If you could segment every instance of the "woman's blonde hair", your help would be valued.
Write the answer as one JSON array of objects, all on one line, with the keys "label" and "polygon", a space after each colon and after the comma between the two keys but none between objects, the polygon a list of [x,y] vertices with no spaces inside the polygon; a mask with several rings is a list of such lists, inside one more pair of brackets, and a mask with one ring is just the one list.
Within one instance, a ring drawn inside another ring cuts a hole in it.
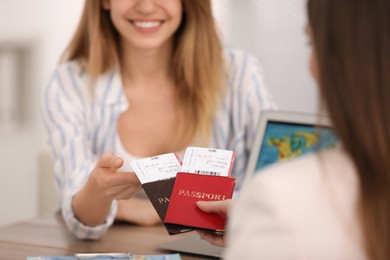
[{"label": "woman's blonde hair", "polygon": [[[212,8],[210,0],[182,0],[183,8],[183,18],[178,30],[174,36],[174,47],[172,61],[173,76],[177,87],[177,98],[179,105],[180,117],[178,121],[178,137],[172,148],[183,148],[199,137],[207,142],[217,107],[224,88],[223,75],[223,65],[222,48],[212,13]],[[119,35],[111,21],[109,11],[102,9],[102,1],[92,0],[86,0],[82,16],[77,29],[62,57],[62,61],[77,60],[93,81],[100,75],[120,65],[118,57],[120,52]]]},{"label": "woman's blonde hair", "polygon": [[308,0],[309,21],[314,41],[315,52],[318,60],[320,83],[320,93],[338,136],[340,137],[343,146],[352,159],[357,169],[357,174],[359,181],[359,194],[358,209],[365,247],[369,259],[381,260],[390,259],[390,85],[390,2],[386,0]]}]

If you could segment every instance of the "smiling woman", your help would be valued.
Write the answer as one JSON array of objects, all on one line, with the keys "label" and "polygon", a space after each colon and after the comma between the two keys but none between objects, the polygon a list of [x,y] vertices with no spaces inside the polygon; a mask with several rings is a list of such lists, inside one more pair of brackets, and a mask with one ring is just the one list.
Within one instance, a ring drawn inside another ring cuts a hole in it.
[{"label": "smiling woman", "polygon": [[94,1],[86,0],[82,17],[77,30],[52,77],[42,91],[42,105],[43,117],[55,161],[55,180],[61,192],[61,211],[67,225],[73,234],[80,238],[96,239],[105,233],[115,219],[142,225],[156,224],[161,222],[149,201],[139,195],[140,184],[130,166],[130,160],[171,152],[183,152],[187,146],[208,146],[223,149],[231,149],[237,153],[232,175],[236,177],[239,189],[260,111],[275,108],[272,97],[263,83],[262,71],[254,57],[242,51],[223,48],[217,34],[209,0],[196,1],[190,0],[108,0]]}]

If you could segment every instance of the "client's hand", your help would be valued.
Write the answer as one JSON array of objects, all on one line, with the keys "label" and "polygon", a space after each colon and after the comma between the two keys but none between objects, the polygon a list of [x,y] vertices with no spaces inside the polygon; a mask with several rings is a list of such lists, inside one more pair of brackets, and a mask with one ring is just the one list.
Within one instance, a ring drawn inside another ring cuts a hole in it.
[{"label": "client's hand", "polygon": [[[228,218],[230,208],[232,203],[231,200],[226,200],[222,201],[198,201],[197,204],[198,208],[203,211],[209,213],[216,213],[226,218]],[[217,246],[224,247],[226,244],[225,237],[222,235],[217,235],[203,231],[197,231],[198,234],[204,239],[210,243]]]},{"label": "client's hand", "polygon": [[196,231],[201,237],[201,238],[205,240],[211,244],[221,247],[225,247],[226,243],[225,242],[225,236],[221,234],[222,235],[219,235],[207,232],[207,231],[196,230]]},{"label": "client's hand", "polygon": [[129,200],[122,200],[118,201],[118,209],[116,217],[117,220],[129,222],[134,224],[148,226],[162,223],[157,213],[149,200],[147,199],[138,198],[134,197]]}]

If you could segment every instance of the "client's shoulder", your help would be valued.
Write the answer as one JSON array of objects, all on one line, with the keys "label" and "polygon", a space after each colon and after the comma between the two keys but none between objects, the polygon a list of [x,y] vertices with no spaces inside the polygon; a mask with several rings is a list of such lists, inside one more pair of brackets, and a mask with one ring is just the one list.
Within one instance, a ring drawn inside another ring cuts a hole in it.
[{"label": "client's shoulder", "polygon": [[315,153],[307,155],[288,161],[275,164],[258,171],[251,185],[256,188],[260,189],[264,189],[273,194],[282,193],[285,197],[290,193],[291,197],[302,196],[306,196],[309,194],[318,194],[326,189],[326,186],[341,186],[346,182],[351,183],[356,181],[354,167],[348,156],[341,149],[332,149],[332,150]]}]

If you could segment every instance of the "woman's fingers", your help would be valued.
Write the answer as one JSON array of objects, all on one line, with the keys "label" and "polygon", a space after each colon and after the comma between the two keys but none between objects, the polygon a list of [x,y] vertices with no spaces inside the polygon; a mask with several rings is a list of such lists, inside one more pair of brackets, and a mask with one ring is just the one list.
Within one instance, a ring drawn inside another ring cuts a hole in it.
[{"label": "woman's fingers", "polygon": [[107,154],[103,154],[100,158],[96,166],[96,168],[115,169],[119,169],[123,164],[123,160],[119,157],[113,155]]},{"label": "woman's fingers", "polygon": [[216,235],[203,231],[198,230],[196,231],[201,237],[201,238],[207,241],[211,244],[221,247],[224,247],[225,245],[225,240],[224,235]]},{"label": "woman's fingers", "polygon": [[196,203],[198,208],[203,211],[207,213],[216,213],[225,217],[229,216],[228,215],[228,212],[231,204],[231,200],[224,200],[222,201],[199,201]]},{"label": "woman's fingers", "polygon": [[[124,180],[121,184],[117,185],[112,185],[107,188],[107,194],[116,199],[128,199],[130,198],[137,192],[141,189],[141,183],[139,182],[138,178],[134,177],[136,178],[131,178],[129,182],[125,182]],[[133,173],[127,173],[125,174],[121,174],[119,175],[124,175],[131,174],[136,175]]]},{"label": "woman's fingers", "polygon": [[100,158],[95,168],[92,173],[100,190],[108,197],[115,199],[127,199],[131,197],[141,188],[141,184],[135,173],[118,173],[117,171],[123,164],[123,160],[119,157],[107,154],[103,154]]}]

